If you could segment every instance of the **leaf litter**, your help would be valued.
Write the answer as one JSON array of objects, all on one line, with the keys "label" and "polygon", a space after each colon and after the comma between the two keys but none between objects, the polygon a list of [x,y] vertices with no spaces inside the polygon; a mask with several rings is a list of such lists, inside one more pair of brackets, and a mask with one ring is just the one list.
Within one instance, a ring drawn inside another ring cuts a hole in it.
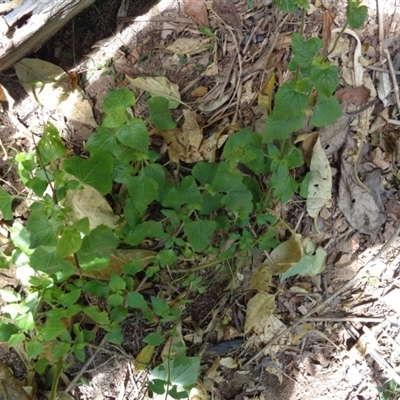
[{"label": "leaf litter", "polygon": [[[337,200],[339,208],[353,229],[374,236],[385,221],[385,200],[381,195],[383,190],[392,190],[381,173],[379,164],[371,165],[365,155],[355,168],[353,144],[351,138],[355,130],[350,124],[354,117],[344,114],[336,123],[318,131],[321,143],[315,153],[322,160],[322,167],[312,161],[315,146],[310,154],[315,176],[321,175],[309,184],[315,188],[331,176],[338,181],[338,194],[333,186],[333,200]],[[297,235],[286,241],[282,235],[282,244],[269,254],[261,266],[247,266],[251,271],[250,288],[260,291],[241,305],[245,311],[244,333],[254,332],[250,338],[245,339],[248,346],[256,339],[259,345],[266,344],[287,326],[279,319],[279,315],[289,315],[285,322],[298,318],[301,303],[298,296],[285,292],[286,288],[281,286],[283,299],[267,293],[275,286],[273,275],[280,275],[281,281],[296,275],[296,284],[312,297],[313,291],[305,277],[317,277],[326,267],[326,251],[320,246],[316,237],[308,238],[302,235]],[[165,136],[170,159],[176,163],[183,162],[190,164],[203,159],[216,160],[209,155],[216,151],[219,134],[228,126],[233,126],[229,118],[225,117],[225,127],[221,125],[208,137],[194,111],[188,111],[180,128],[171,131],[169,139]],[[152,96],[163,95],[168,97],[170,106],[173,110],[182,103],[179,86],[170,79],[130,78],[130,84],[141,90],[150,92]],[[51,87],[51,95],[58,91],[61,101],[68,91],[69,80],[64,76],[59,81],[60,70],[53,75],[25,78],[25,85],[35,99],[46,104],[45,87]],[[218,95],[195,109],[211,114],[210,119],[214,117],[222,107],[230,102],[236,91],[238,73],[235,64],[233,73],[220,86],[224,88]],[[237,6],[233,2],[214,1],[215,9],[225,23],[238,30],[242,30],[241,19],[246,20],[251,10],[243,7],[239,16]],[[213,364],[210,368],[208,390],[214,390],[223,380],[224,371],[221,365],[233,370],[237,357],[222,357],[214,368],[216,372],[212,373]],[[309,197],[307,201],[308,214],[312,217],[322,213],[321,209],[332,209],[328,196],[329,190],[325,188],[321,194],[314,190],[315,198]],[[340,47],[337,56],[341,56],[344,64],[342,68],[343,80],[351,85],[360,83],[360,73],[355,79],[352,70],[350,57],[346,59],[350,47]],[[190,54],[192,58],[208,51],[196,37],[181,47],[175,48],[179,54]],[[203,2],[189,1],[193,9],[186,8],[188,14],[198,23],[206,25],[208,15]],[[298,339],[292,340],[288,337],[273,348],[264,350],[266,355],[277,353],[283,348],[294,344],[304,336],[310,340],[309,329],[305,324],[297,333]],[[317,365],[326,365],[322,359],[326,354],[311,348],[311,352],[305,353],[302,359]],[[106,205],[103,211],[101,207],[93,209],[95,223],[115,224],[116,220],[107,222],[108,211]],[[213,63],[214,71],[229,71],[222,57]],[[377,93],[382,100],[390,97],[390,81]],[[200,153],[201,146],[211,137],[213,145],[206,155]],[[353,94],[354,99],[362,99],[357,106],[365,104],[368,96]],[[84,117],[74,117],[82,122],[92,121],[90,114],[83,113]],[[329,42],[330,30],[324,27],[323,38],[325,43]],[[171,42],[164,47],[172,51],[177,44],[181,45],[179,41]],[[329,27],[333,23],[326,13],[324,24]],[[227,311],[221,305],[217,315],[221,316]],[[243,114],[245,123],[252,123],[251,119]],[[264,108],[272,101],[268,97],[263,104]],[[203,5],[193,11],[194,3]],[[347,104],[352,101],[347,95],[344,100]],[[315,325],[322,329],[323,325],[316,320]],[[272,91],[270,86],[266,94],[271,97]],[[361,64],[355,59],[357,72]],[[315,304],[311,301],[305,307],[310,308]],[[152,352],[147,351],[146,360],[150,358]],[[363,366],[364,359],[359,357],[358,362]],[[320,294],[317,284],[313,292]],[[366,187],[359,185],[358,176]],[[339,163],[335,164],[334,157],[339,157]],[[380,129],[379,136],[385,128],[384,124]],[[329,291],[335,289],[327,283]],[[67,89],[63,88],[64,78]],[[332,213],[340,219],[341,215]],[[386,187],[382,188],[382,179]],[[83,211],[89,217],[89,211]],[[211,17],[210,26],[214,23]],[[318,199],[319,204],[313,204]],[[97,199],[95,203],[103,202]],[[50,108],[54,105],[47,103]],[[204,88],[209,89],[205,83]],[[379,150],[385,146],[380,145]]]}]

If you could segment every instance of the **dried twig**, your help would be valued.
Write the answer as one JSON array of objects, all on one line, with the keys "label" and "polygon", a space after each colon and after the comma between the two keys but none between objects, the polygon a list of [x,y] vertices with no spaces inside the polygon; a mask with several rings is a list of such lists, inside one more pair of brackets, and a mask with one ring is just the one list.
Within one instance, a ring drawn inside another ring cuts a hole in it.
[{"label": "dried twig", "polygon": [[394,90],[398,112],[399,114],[400,110],[400,102],[399,89],[397,83],[396,75],[393,66],[390,54],[387,48],[384,51],[386,56],[391,77],[394,89]]},{"label": "dried twig", "polygon": [[313,315],[318,312],[319,312],[329,305],[330,302],[337,297],[342,293],[351,288],[355,283],[359,281],[362,276],[366,273],[369,266],[376,261],[382,257],[382,255],[386,253],[390,247],[393,241],[399,236],[400,232],[400,223],[389,239],[381,248],[376,255],[363,266],[357,273],[353,278],[348,281],[340,288],[319,305],[315,307],[306,314],[300,318],[289,327],[285,329],[279,333],[265,345],[263,349],[261,350],[244,364],[243,367],[246,367],[256,360],[263,356],[265,352],[265,350],[275,343],[286,334],[292,331],[296,327],[302,323],[307,320]]}]

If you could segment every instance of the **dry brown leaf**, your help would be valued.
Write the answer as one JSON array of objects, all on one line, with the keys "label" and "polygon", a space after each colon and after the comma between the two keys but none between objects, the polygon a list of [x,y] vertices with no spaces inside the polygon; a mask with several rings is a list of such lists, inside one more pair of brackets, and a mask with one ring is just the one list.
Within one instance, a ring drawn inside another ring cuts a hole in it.
[{"label": "dry brown leaf", "polygon": [[272,311],[275,307],[275,295],[271,295],[264,292],[260,292],[248,301],[247,306],[245,322],[244,329],[244,334],[247,335],[250,331],[254,330],[257,334],[264,332],[264,325],[269,318],[272,313]]},{"label": "dry brown leaf", "polygon": [[51,110],[59,110],[68,118],[75,121],[95,127],[97,126],[90,103],[85,97],[81,88],[77,85],[73,87],[70,76],[61,68],[51,63],[42,60],[26,58],[15,64],[15,70],[18,78],[24,88],[32,99],[38,102],[45,107]]},{"label": "dry brown leaf", "polygon": [[166,49],[176,54],[185,55],[192,55],[201,53],[209,50],[209,48],[212,38],[208,37],[203,39],[199,38],[179,38],[173,43],[167,46]]},{"label": "dry brown leaf", "polygon": [[[123,272],[123,266],[130,261],[137,259],[139,259],[141,263],[140,267],[143,269],[156,257],[157,253],[149,250],[135,249],[116,249],[112,254],[110,258],[110,262],[107,267],[97,271],[93,270],[81,270],[82,275],[92,278],[106,280],[110,280],[111,274],[114,273],[120,276]],[[74,265],[76,265],[75,258],[72,256],[65,258]]]},{"label": "dry brown leaf", "polygon": [[350,127],[350,118],[345,112],[341,117],[332,124],[319,130],[319,135],[322,147],[327,155],[328,156],[337,153],[343,146],[348,135]]},{"label": "dry brown leaf", "polygon": [[99,193],[96,189],[88,185],[83,185],[83,190],[73,191],[68,190],[64,201],[73,209],[69,214],[72,221],[77,221],[86,217],[89,219],[90,229],[94,229],[98,226],[103,224],[112,229],[116,228],[119,217],[114,214],[112,209],[106,200],[104,196]]},{"label": "dry brown leaf", "polygon": [[191,110],[183,110],[185,121],[182,126],[182,129],[176,129],[168,131],[163,131],[161,132],[168,145],[168,151],[170,160],[175,163],[179,163],[180,160],[186,163],[193,163],[203,159],[199,151],[200,146],[203,139],[202,131],[196,120],[196,114]]},{"label": "dry brown leaf", "polygon": [[335,96],[340,103],[344,103],[344,102],[348,105],[352,105],[361,106],[367,103],[369,99],[371,93],[369,89],[363,85],[362,86],[356,87],[347,86],[336,91]]},{"label": "dry brown leaf", "polygon": [[204,0],[186,0],[184,8],[184,12],[191,18],[199,25],[201,26],[205,26],[209,27],[209,23],[207,10],[206,5]]},{"label": "dry brown leaf", "polygon": [[317,218],[320,211],[329,201],[331,199],[332,181],[332,175],[330,165],[326,155],[321,145],[320,139],[318,138],[314,146],[310,166],[311,176],[308,189],[307,206],[308,215],[313,218]]},{"label": "dry brown leaf", "polygon": [[353,161],[349,155],[352,151],[353,141],[350,139],[341,156],[341,175],[339,185],[339,197],[338,204],[339,208],[349,223],[356,229],[364,233],[374,235],[378,232],[379,227],[385,222],[385,216],[382,203],[380,196],[381,188],[381,176],[380,172],[377,168],[373,168],[368,164],[358,166],[358,173],[364,184],[369,190],[360,185],[358,178],[355,174]]},{"label": "dry brown leaf", "polygon": [[234,3],[230,0],[213,0],[213,6],[215,10],[221,18],[226,23],[232,27],[240,31],[240,33],[242,29],[242,25]]},{"label": "dry brown leaf", "polygon": [[322,39],[324,43],[324,53],[325,53],[329,46],[331,38],[331,31],[335,16],[335,14],[330,11],[325,11],[323,14],[322,18],[323,22],[322,35]]}]

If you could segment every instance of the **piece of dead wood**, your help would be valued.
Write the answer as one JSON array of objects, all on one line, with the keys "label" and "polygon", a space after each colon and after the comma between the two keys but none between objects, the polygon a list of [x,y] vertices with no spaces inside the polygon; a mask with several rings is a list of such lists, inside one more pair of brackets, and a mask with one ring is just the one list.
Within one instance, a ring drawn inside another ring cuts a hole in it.
[{"label": "piece of dead wood", "polygon": [[348,281],[325,300],[321,303],[309,311],[308,313],[301,317],[290,326],[279,333],[271,340],[267,343],[264,346],[261,350],[247,361],[243,366],[243,368],[248,367],[252,362],[257,360],[264,356],[265,349],[267,349],[285,335],[302,323],[306,321],[313,315],[325,309],[325,307],[329,306],[332,301],[342,293],[349,289],[363,277],[367,272],[369,267],[378,260],[390,249],[393,242],[400,234],[400,223],[389,239],[381,248],[376,255],[369,260],[356,274],[355,276]]},{"label": "piece of dead wood", "polygon": [[94,2],[94,0],[43,0],[39,1],[35,0],[25,0],[21,5],[17,7],[11,12],[4,16],[0,16],[0,71],[6,69],[29,53],[36,51],[41,46],[76,15]]},{"label": "piece of dead wood", "polygon": [[0,400],[30,400],[30,398],[23,388],[19,382],[14,376],[8,367],[0,360]]}]

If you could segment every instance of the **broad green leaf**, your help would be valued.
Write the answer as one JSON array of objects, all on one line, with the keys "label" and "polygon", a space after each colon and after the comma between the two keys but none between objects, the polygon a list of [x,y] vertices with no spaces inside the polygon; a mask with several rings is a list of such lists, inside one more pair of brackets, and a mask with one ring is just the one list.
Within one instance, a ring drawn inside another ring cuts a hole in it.
[{"label": "broad green leaf", "polygon": [[24,333],[17,333],[11,335],[8,341],[8,346],[11,348],[25,341],[26,339],[26,337]]},{"label": "broad green leaf", "polygon": [[202,251],[210,245],[210,238],[216,229],[216,225],[215,221],[204,220],[198,220],[186,223],[185,222],[184,228],[184,232],[187,237],[190,244],[194,251],[198,252]]},{"label": "broad green leaf", "polygon": [[152,178],[146,177],[142,172],[137,176],[128,178],[127,187],[132,200],[136,208],[140,214],[144,214],[147,208],[158,196],[158,185],[156,181]]},{"label": "broad green leaf", "polygon": [[75,270],[75,267],[69,262],[65,260],[58,258],[56,252],[56,248],[50,247],[41,246],[36,248],[30,257],[30,265],[34,270],[39,271],[45,272],[48,274],[53,274],[62,271],[70,275],[71,270]]},{"label": "broad green leaf", "polygon": [[113,132],[113,130],[102,126],[98,126],[96,133],[92,134],[89,138],[86,145],[91,154],[100,153],[111,153],[117,159],[121,153],[121,149],[118,144],[116,137]]},{"label": "broad green leaf", "polygon": [[57,238],[52,225],[49,220],[45,215],[38,211],[33,211],[29,216],[26,224],[26,228],[30,234],[30,248],[36,248],[43,245],[51,247],[57,247]]},{"label": "broad green leaf", "polygon": [[14,198],[14,197],[10,195],[1,187],[0,188],[0,211],[2,212],[4,220],[11,220],[13,219],[12,208],[12,202]]},{"label": "broad green leaf", "polygon": [[43,357],[44,358],[41,358],[35,363],[34,368],[37,373],[41,375],[44,374],[45,371],[47,366],[49,365],[49,361],[48,359]]},{"label": "broad green leaf", "polygon": [[47,188],[48,184],[48,182],[40,179],[36,177],[33,178],[26,182],[26,187],[32,189],[36,196],[41,197],[42,197]]},{"label": "broad green leaf", "polygon": [[38,327],[39,332],[42,336],[44,341],[48,342],[53,340],[60,336],[66,331],[66,327],[64,325],[63,321],[59,319],[48,319],[44,324]]},{"label": "broad green leaf", "polygon": [[12,290],[5,289],[1,289],[0,291],[0,295],[3,301],[7,303],[12,302],[17,302],[21,300],[21,295],[18,293]]},{"label": "broad green leaf", "polygon": [[110,317],[113,322],[117,324],[121,323],[123,321],[127,318],[128,314],[128,310],[126,307],[119,305],[115,307],[110,311]]},{"label": "broad green leaf", "polygon": [[95,306],[88,306],[90,307],[85,307],[82,311],[90,318],[95,322],[100,325],[108,325],[110,322],[107,311],[100,311],[99,307]]},{"label": "broad green leaf", "polygon": [[[312,278],[321,273],[325,270],[326,264],[326,251],[322,247],[318,246],[314,243],[313,244],[310,239],[306,238],[302,246],[309,248],[309,252],[303,256],[299,262],[291,267],[291,268],[280,276],[280,281],[282,282],[290,277],[295,276],[308,276]],[[309,243],[311,242],[311,245],[307,245],[307,241]]]},{"label": "broad green leaf", "polygon": [[76,253],[80,249],[82,242],[81,236],[79,231],[71,230],[65,230],[59,239],[56,253],[58,258],[64,258],[70,255]]},{"label": "broad green leaf", "polygon": [[231,211],[242,215],[244,214],[246,215],[252,212],[253,208],[253,204],[252,202],[253,198],[252,194],[247,187],[243,183],[239,183],[232,188],[221,200],[221,203],[227,207]]},{"label": "broad green leaf", "polygon": [[209,214],[214,211],[222,207],[222,198],[225,196],[221,193],[218,193],[213,195],[207,193],[207,194],[203,195],[203,200],[199,211],[200,211],[201,214]]},{"label": "broad green leaf", "polygon": [[33,359],[44,352],[44,345],[37,340],[35,339],[28,341],[27,345],[26,346],[28,357],[29,359]]},{"label": "broad green leaf", "polygon": [[17,327],[21,330],[25,332],[27,332],[34,329],[35,327],[35,322],[33,318],[32,312],[27,312],[16,320]]},{"label": "broad green leaf", "polygon": [[317,102],[314,108],[312,118],[311,116],[310,123],[315,126],[319,127],[331,125],[333,122],[340,118],[342,114],[342,110],[340,105],[337,99],[333,96],[327,97],[321,93],[318,94]]},{"label": "broad green leaf", "polygon": [[119,326],[114,326],[108,331],[107,336],[107,341],[111,343],[113,343],[117,345],[121,345],[123,341],[123,335]]},{"label": "broad green leaf", "polygon": [[195,180],[192,176],[187,176],[183,178],[180,186],[171,188],[167,194],[163,204],[166,207],[170,207],[176,210],[180,208],[184,204],[186,204],[192,208],[198,209],[201,205],[202,201],[202,197],[198,187]]},{"label": "broad green leaf", "polygon": [[83,218],[75,222],[66,229],[76,230],[75,229],[87,236],[88,235],[90,234],[90,224],[88,218]]},{"label": "broad green leaf", "polygon": [[109,88],[108,95],[104,101],[103,105],[103,109],[106,114],[117,113],[123,112],[129,107],[135,105],[136,100],[133,92],[127,89],[123,88],[115,90]]},{"label": "broad green leaf", "polygon": [[211,184],[214,178],[217,173],[218,168],[218,164],[216,163],[210,163],[201,161],[197,163],[196,164],[192,171],[192,176],[202,184],[207,184],[205,183]]},{"label": "broad green leaf", "polygon": [[126,304],[130,307],[136,309],[147,309],[148,305],[144,298],[142,294],[136,291],[132,291],[134,292],[129,292],[126,297]]},{"label": "broad green leaf", "polygon": [[309,67],[317,55],[320,49],[322,49],[324,44],[322,40],[318,38],[311,38],[307,40],[304,40],[301,34],[293,33],[292,38],[292,49],[294,58],[298,65],[304,68]]},{"label": "broad green leaf", "polygon": [[100,297],[104,297],[109,295],[110,290],[109,286],[105,283],[101,281],[97,280],[91,280],[84,285],[82,289],[94,295]]},{"label": "broad green leaf", "polygon": [[100,270],[108,265],[112,251],[118,247],[119,243],[118,239],[111,229],[104,225],[100,225],[93,230],[90,235],[83,238],[81,249],[77,253],[77,255],[81,268],[88,270]]},{"label": "broad green leaf", "polygon": [[111,307],[115,307],[120,306],[123,302],[124,299],[122,295],[118,293],[115,293],[108,296],[107,301],[107,305],[109,305]]},{"label": "broad green leaf", "polygon": [[135,246],[139,245],[144,239],[149,238],[162,238],[165,236],[163,228],[161,222],[152,220],[150,220],[137,225],[130,234],[125,237],[125,242],[130,245]]},{"label": "broad green leaf", "polygon": [[165,182],[165,173],[163,168],[162,165],[156,163],[152,163],[144,167],[141,171],[146,177],[151,178],[155,180],[159,186],[162,186]]},{"label": "broad green leaf", "polygon": [[247,128],[245,128],[231,136],[226,143],[222,155],[231,162],[232,166],[236,166],[237,164],[242,163],[256,173],[260,173],[265,172],[265,155],[262,149],[262,139],[260,135],[252,132]]},{"label": "broad green leaf", "polygon": [[301,151],[293,145],[289,145],[289,147],[287,150],[287,154],[283,154],[283,160],[282,160],[286,165],[288,168],[292,168],[301,166],[303,163],[303,155]]},{"label": "broad green leaf", "polygon": [[154,369],[153,370],[150,377],[151,381],[157,380],[165,383],[169,382],[171,386],[176,386],[176,390],[177,394],[186,394],[186,398],[189,391],[196,383],[200,370],[200,365],[201,357],[188,357],[181,354],[172,360],[168,360]]},{"label": "broad green leaf", "polygon": [[347,8],[346,11],[346,15],[347,21],[351,28],[354,29],[359,29],[363,24],[365,20],[368,13],[368,8],[365,6],[360,6],[361,1],[357,0],[348,0]]},{"label": "broad green leaf", "polygon": [[67,172],[75,176],[80,182],[91,186],[98,190],[102,194],[106,194],[110,192],[112,186],[111,175],[113,167],[113,159],[111,155],[107,153],[96,153],[86,160],[78,156],[74,156],[64,161],[63,165],[63,169]]},{"label": "broad green leaf", "polygon": [[168,311],[170,308],[167,302],[164,300],[154,296],[151,296],[151,301],[155,314],[159,316],[163,316],[164,313],[168,312]]},{"label": "broad green leaf", "polygon": [[231,171],[229,164],[225,163],[220,163],[217,169],[214,179],[212,183],[212,189],[216,192],[228,192],[237,186],[242,184],[242,175],[237,170]]},{"label": "broad green leaf", "polygon": [[65,307],[71,306],[77,302],[81,294],[81,289],[76,289],[69,292],[65,293],[59,297],[59,303]]},{"label": "broad green leaf", "polygon": [[288,201],[296,190],[298,186],[297,182],[291,177],[289,171],[286,166],[282,162],[278,166],[277,170],[272,173],[270,180],[270,184],[273,189],[274,198],[278,199],[280,198],[284,203]]},{"label": "broad green leaf", "polygon": [[284,140],[288,138],[291,133],[297,131],[303,127],[303,121],[305,117],[305,113],[296,117],[288,118],[284,117],[283,113],[278,113],[274,109],[267,119],[266,124],[266,128],[265,133],[263,136],[263,143],[271,143],[276,140]]},{"label": "broad green leaf", "polygon": [[304,92],[303,84],[307,82],[303,80],[293,81],[283,84],[279,89],[276,95],[275,102],[275,106],[274,115],[278,117],[283,119],[296,118],[300,116],[304,115],[309,99],[308,94]]},{"label": "broad green leaf", "polygon": [[51,348],[52,355],[56,361],[57,360],[62,359],[69,350],[70,350],[71,346],[70,341],[66,342],[67,341],[61,341],[59,342],[53,342]]},{"label": "broad green leaf", "polygon": [[154,125],[157,130],[170,130],[176,127],[176,122],[172,119],[169,107],[168,100],[163,97],[152,97],[148,102],[150,110],[150,118]]},{"label": "broad green leaf", "polygon": [[110,278],[110,282],[109,285],[111,290],[115,292],[123,290],[126,288],[126,284],[122,277],[116,274],[117,273],[112,273]]},{"label": "broad green leaf", "polygon": [[116,134],[119,141],[126,146],[140,151],[144,153],[148,152],[149,142],[149,135],[147,131],[145,123],[140,119],[133,119],[128,123],[121,126],[117,129]]},{"label": "broad green leaf", "polygon": [[39,156],[38,158],[43,167],[52,162],[53,162],[62,157],[67,153],[67,150],[63,144],[58,131],[56,127],[53,124],[49,123],[44,127],[44,132],[42,136],[37,145],[37,149]]},{"label": "broad green leaf", "polygon": [[297,12],[299,8],[298,4],[296,0],[274,0],[274,2],[279,8],[282,12],[287,13],[293,13]]},{"label": "broad green leaf", "polygon": [[164,342],[165,340],[164,336],[156,332],[155,332],[148,334],[143,340],[143,342],[153,346],[158,346]]},{"label": "broad green leaf", "polygon": [[316,65],[311,68],[311,76],[314,85],[318,92],[326,96],[330,96],[335,90],[339,84],[339,76],[338,67],[334,65],[330,65],[326,63],[328,65],[324,66]]}]

